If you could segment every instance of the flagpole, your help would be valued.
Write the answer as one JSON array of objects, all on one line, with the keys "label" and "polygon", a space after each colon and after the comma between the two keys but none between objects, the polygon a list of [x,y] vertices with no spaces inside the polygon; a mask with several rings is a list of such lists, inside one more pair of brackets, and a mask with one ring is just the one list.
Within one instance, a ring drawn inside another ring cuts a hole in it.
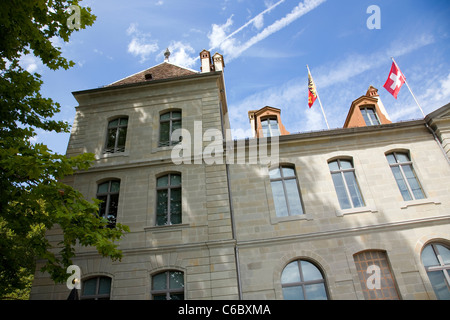
[{"label": "flagpole", "polygon": [[[316,90],[317,98],[319,102],[319,104],[321,108],[325,121],[328,129],[330,129],[326,116],[324,112],[324,110],[318,93],[317,88],[316,86]],[[308,64],[307,66],[308,72],[311,77],[311,79],[313,82],[314,83],[313,77],[312,77]]]},{"label": "flagpole", "polygon": [[[406,82],[406,78],[403,73],[403,78],[405,79],[405,83],[410,92],[414,99],[422,114],[425,119],[425,115],[419,103],[411,89],[407,81]],[[391,58],[393,62],[396,66],[399,71],[400,69],[397,64],[393,57],[391,57]]]}]

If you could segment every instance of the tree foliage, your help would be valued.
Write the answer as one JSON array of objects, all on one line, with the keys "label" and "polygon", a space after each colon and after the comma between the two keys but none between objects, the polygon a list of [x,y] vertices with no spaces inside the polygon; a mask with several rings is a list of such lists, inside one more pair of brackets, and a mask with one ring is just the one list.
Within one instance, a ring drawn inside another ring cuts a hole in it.
[{"label": "tree foliage", "polygon": [[[81,29],[91,26],[96,19],[89,8],[81,7],[78,1],[48,0],[7,0],[0,7],[0,78],[0,298],[5,298],[17,290],[29,287],[29,280],[34,272],[36,258],[44,261],[43,271],[47,271],[55,282],[64,282],[67,278],[66,269],[72,262],[77,244],[95,247],[101,255],[115,259],[121,259],[121,253],[116,243],[129,228],[118,223],[113,227],[107,227],[108,222],[98,216],[98,200],[87,201],[79,191],[64,183],[64,179],[72,175],[78,170],[87,170],[94,159],[93,154],[82,154],[71,158],[52,152],[45,144],[32,142],[38,129],[60,133],[69,132],[69,123],[52,119],[62,109],[58,103],[41,95],[40,90],[43,83],[39,74],[32,74],[20,67],[20,60],[24,55],[31,54],[41,59],[42,63],[52,70],[67,69],[75,64],[62,56],[61,49],[53,45],[53,40],[59,38],[67,42],[74,31],[66,25],[70,14],[67,9],[72,5],[80,6],[81,11]],[[63,235],[56,246],[45,235],[55,228],[61,228]]]}]

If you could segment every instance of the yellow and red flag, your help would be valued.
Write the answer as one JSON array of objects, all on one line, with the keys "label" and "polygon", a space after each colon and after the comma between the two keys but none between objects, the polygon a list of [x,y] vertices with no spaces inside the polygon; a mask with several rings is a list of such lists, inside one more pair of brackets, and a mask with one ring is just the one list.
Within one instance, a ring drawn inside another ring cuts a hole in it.
[{"label": "yellow and red flag", "polygon": [[308,102],[309,108],[311,108],[317,98],[317,94],[315,85],[311,76],[310,72],[308,72]]}]

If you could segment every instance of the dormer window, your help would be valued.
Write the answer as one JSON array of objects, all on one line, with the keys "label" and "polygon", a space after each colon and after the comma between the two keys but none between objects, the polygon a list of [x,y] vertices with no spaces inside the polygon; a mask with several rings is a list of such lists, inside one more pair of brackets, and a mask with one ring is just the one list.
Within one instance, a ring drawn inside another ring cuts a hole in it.
[{"label": "dormer window", "polygon": [[277,119],[276,117],[268,117],[270,118],[261,119],[261,122],[263,137],[268,137],[279,136],[280,132]]},{"label": "dormer window", "polygon": [[365,122],[367,126],[375,125],[379,125],[380,123],[374,107],[366,106],[360,108],[362,114]]}]

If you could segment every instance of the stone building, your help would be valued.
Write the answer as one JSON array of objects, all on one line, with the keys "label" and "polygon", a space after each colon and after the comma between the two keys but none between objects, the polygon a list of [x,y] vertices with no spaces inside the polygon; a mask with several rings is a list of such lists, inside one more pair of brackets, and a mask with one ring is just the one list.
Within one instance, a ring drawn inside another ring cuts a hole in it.
[{"label": "stone building", "polygon": [[[205,50],[200,53],[201,73],[169,63],[169,52],[163,63],[101,88],[73,93],[79,104],[67,151],[68,156],[90,151],[96,155],[96,162],[89,170],[75,174],[68,182],[83,193],[87,199],[98,198],[104,201],[98,214],[131,227],[119,245],[124,254],[121,262],[113,262],[98,255],[94,249],[80,247],[73,263],[80,267],[82,287],[78,294],[84,299],[412,299],[450,299],[450,237],[450,104],[435,111],[422,120],[392,123],[374,88],[370,86],[366,94],[352,102],[343,128],[316,132],[291,134],[283,127],[281,110],[270,106],[248,112],[254,138],[230,142],[222,140],[230,127],[227,115],[223,57]],[[65,285],[54,285],[47,275],[36,271],[31,299],[66,299],[70,292]],[[270,163],[259,161],[258,153],[269,145],[272,153]],[[181,142],[178,129],[185,129]],[[182,152],[182,162],[173,161]],[[57,240],[56,231],[48,237]]]}]

